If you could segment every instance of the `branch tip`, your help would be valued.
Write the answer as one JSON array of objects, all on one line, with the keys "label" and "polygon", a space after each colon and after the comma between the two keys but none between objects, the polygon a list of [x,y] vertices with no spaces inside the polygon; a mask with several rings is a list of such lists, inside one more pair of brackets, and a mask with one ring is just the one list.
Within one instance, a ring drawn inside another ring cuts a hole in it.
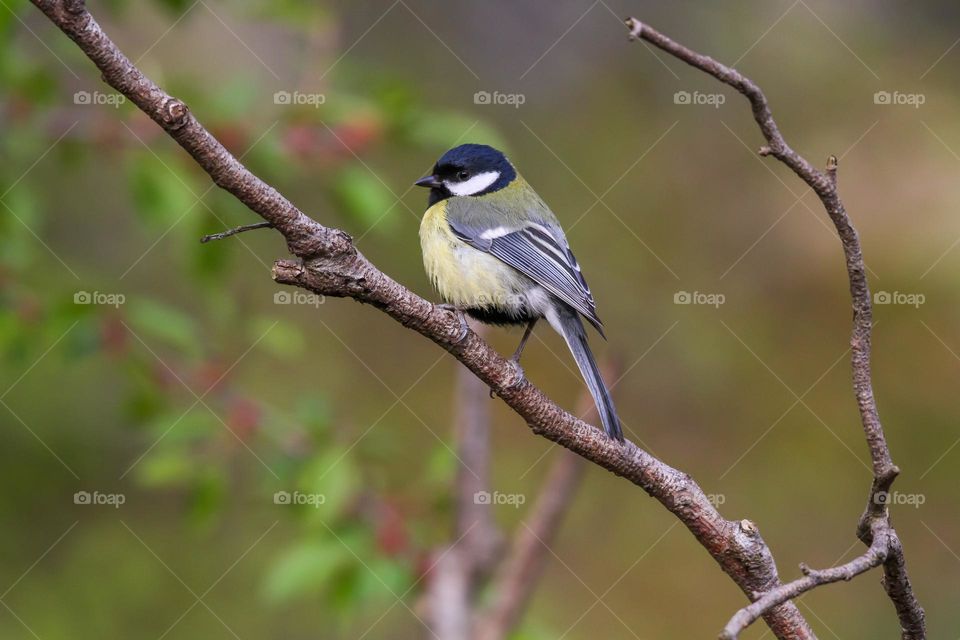
[{"label": "branch tip", "polygon": [[211,241],[223,239],[240,233],[252,230],[264,228],[274,228],[273,224],[269,222],[261,222],[252,224],[244,225],[218,233],[203,236],[200,241],[202,243],[207,243]]},{"label": "branch tip", "polygon": [[629,41],[635,41],[641,37],[643,29],[643,23],[634,17],[627,17],[624,22],[630,31],[628,37]]},{"label": "branch tip", "polygon": [[826,166],[826,175],[832,184],[836,189],[837,182],[838,158],[834,155],[829,155]]}]

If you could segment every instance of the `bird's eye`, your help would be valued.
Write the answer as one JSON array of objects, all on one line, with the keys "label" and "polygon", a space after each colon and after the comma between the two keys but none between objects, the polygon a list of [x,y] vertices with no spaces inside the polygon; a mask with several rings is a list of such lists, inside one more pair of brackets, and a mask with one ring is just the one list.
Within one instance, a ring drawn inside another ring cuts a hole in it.
[{"label": "bird's eye", "polygon": [[459,172],[458,172],[457,176],[458,180],[463,181],[469,179],[470,175],[469,171],[463,170]]}]

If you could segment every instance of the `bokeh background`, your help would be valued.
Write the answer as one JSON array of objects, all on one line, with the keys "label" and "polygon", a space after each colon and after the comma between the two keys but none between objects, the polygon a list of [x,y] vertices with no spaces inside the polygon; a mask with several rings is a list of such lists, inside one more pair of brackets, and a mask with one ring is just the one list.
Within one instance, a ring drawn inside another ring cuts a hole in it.
[{"label": "bokeh background", "polygon": [[[614,393],[629,436],[696,478],[728,517],[754,519],[789,579],[800,562],[828,566],[860,552],[853,533],[869,484],[868,458],[851,392],[847,352],[851,313],[839,241],[815,197],[784,167],[755,153],[762,140],[743,99],[715,81],[640,43],[628,43],[621,18],[632,13],[676,39],[745,72],[763,87],[789,143],[816,164],[839,154],[842,194],[861,235],[876,300],[875,389],[894,459],[903,470],[894,518],[933,637],[953,637],[960,626],[960,506],[957,498],[960,202],[960,12],[953,2],[698,2],[336,2],[177,0],[92,2],[90,8],[129,58],[190,108],[242,160],[321,222],[348,230],[373,263],[420,294],[433,296],[422,269],[417,234],[426,194],[410,186],[446,148],[470,140],[503,147],[562,220],[597,299],[610,339],[593,345],[624,371]],[[453,358],[376,311],[349,301],[298,297],[270,281],[269,266],[286,248],[270,230],[201,246],[199,236],[257,219],[216,187],[178,147],[130,104],[121,104],[74,45],[24,0],[1,0],[0,5],[0,508],[0,635],[4,638],[416,638],[427,634],[413,614],[428,553],[451,536]],[[712,638],[745,599],[683,527],[638,488],[591,468],[552,550],[551,563],[516,638]],[[875,573],[807,595],[798,604],[823,639],[895,637],[897,620]],[[532,500],[555,452],[493,399],[494,490]],[[583,385],[561,341],[543,326],[525,354],[526,374],[570,409]],[[320,507],[274,504],[277,490],[325,496]],[[508,530],[523,526],[526,506],[499,505],[496,519]],[[520,333],[495,329],[489,339],[508,354]],[[745,637],[770,637],[758,624]]]}]

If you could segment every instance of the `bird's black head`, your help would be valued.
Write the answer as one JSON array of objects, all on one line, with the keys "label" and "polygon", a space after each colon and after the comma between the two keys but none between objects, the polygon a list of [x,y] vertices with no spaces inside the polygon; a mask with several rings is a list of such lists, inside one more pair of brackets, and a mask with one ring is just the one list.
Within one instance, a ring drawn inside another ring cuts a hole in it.
[{"label": "bird's black head", "polygon": [[499,190],[511,183],[516,177],[516,171],[503,153],[493,147],[477,144],[464,144],[447,151],[436,163],[431,174],[417,181],[416,185],[430,188],[430,205],[453,196],[479,196]]}]

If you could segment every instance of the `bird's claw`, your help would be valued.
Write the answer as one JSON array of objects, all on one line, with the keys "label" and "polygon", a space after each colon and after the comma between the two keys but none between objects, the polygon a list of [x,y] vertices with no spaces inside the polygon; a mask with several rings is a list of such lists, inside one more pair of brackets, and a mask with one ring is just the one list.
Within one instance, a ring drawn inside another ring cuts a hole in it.
[{"label": "bird's claw", "polygon": [[[514,371],[513,378],[511,382],[503,387],[507,390],[511,390],[516,388],[525,381],[525,373],[519,363],[519,359],[515,357],[511,357],[507,361]],[[492,400],[496,394],[495,390],[491,387],[489,391],[489,396]]]},{"label": "bird's claw", "polygon": [[510,358],[508,362],[514,370],[513,380],[507,385],[506,389],[514,389],[521,385],[525,380],[525,374],[523,369],[519,363],[519,359]]},{"label": "bird's claw", "polygon": [[434,306],[445,311],[451,312],[456,316],[460,323],[460,334],[454,339],[454,343],[458,343],[466,338],[470,330],[464,311],[455,305],[447,303],[441,303]]}]

